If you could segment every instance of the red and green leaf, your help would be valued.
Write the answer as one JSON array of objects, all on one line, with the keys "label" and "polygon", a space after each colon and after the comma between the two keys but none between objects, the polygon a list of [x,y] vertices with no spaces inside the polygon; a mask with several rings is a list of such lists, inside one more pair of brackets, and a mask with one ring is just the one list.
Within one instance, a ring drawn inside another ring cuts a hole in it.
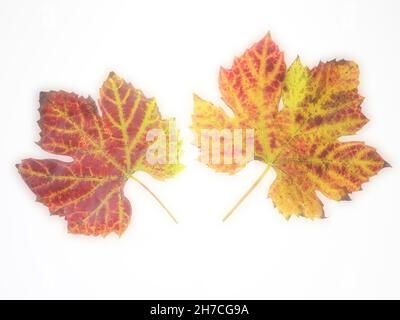
[{"label": "red and green leaf", "polygon": [[64,217],[68,223],[68,230],[72,233],[91,235],[105,235],[114,232],[120,235],[127,229],[131,216],[131,206],[123,191],[125,183],[129,178],[139,181],[132,175],[140,169],[161,180],[174,176],[182,169],[182,165],[177,162],[158,165],[156,170],[146,163],[145,153],[150,143],[146,139],[147,132],[152,129],[164,129],[168,119],[162,119],[154,98],[150,99],[114,73],[110,74],[100,90],[100,104],[101,116],[93,99],[62,91],[41,92],[40,97],[40,116],[39,125],[41,129],[39,145],[46,151],[56,154],[71,156],[73,160],[69,162],[49,159],[45,160],[27,159],[17,166],[20,173],[27,184],[36,195],[38,201],[46,205],[52,213]]},{"label": "red and green leaf", "polygon": [[[301,63],[298,57],[286,72],[283,54],[268,35],[251,47],[240,57],[235,59],[232,68],[228,70],[222,69],[219,77],[220,89],[223,99],[235,115],[231,118],[220,108],[196,96],[194,101],[193,128],[199,142],[202,129],[243,128],[255,129],[254,158],[265,162],[268,166],[261,176],[226,216],[230,215],[258,183],[271,167],[275,169],[277,176],[269,191],[269,195],[280,212],[287,218],[293,215],[315,218],[320,218],[324,216],[322,205],[316,194],[317,190],[333,200],[349,200],[349,193],[360,190],[362,184],[384,167],[388,165],[374,149],[361,142],[339,142],[338,137],[355,134],[368,121],[361,111],[361,104],[363,100],[358,91],[359,79],[359,68],[354,62],[341,60],[322,63],[310,70]],[[208,165],[219,171],[233,173],[243,168],[246,163],[236,164],[212,163]],[[284,107],[279,111],[278,106],[281,100]]]}]

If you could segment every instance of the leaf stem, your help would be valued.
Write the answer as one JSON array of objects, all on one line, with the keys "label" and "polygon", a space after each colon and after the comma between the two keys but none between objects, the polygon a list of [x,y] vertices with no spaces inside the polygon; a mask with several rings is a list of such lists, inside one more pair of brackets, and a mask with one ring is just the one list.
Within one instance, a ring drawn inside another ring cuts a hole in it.
[{"label": "leaf stem", "polygon": [[252,185],[246,192],[232,208],[224,217],[222,221],[225,222],[232,214],[238,207],[262,180],[268,172],[271,167],[271,164],[268,164],[268,165],[262,173]]},{"label": "leaf stem", "polygon": [[172,213],[163,203],[155,194],[154,192],[149,189],[146,185],[137,178],[132,175],[129,177],[139,184],[150,193],[161,206],[167,213],[177,225],[178,223],[178,222],[174,215]]}]

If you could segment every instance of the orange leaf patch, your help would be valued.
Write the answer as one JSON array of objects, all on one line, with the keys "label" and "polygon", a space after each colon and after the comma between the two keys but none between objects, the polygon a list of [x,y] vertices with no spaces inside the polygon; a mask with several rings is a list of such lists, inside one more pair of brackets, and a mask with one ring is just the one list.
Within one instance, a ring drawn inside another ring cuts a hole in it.
[{"label": "orange leaf patch", "polygon": [[[287,218],[294,215],[310,218],[324,218],[323,205],[317,196],[316,190],[335,200],[349,200],[349,193],[360,190],[362,184],[384,167],[388,165],[376,151],[362,142],[339,142],[338,137],[355,134],[368,121],[361,111],[362,97],[358,94],[359,74],[358,66],[354,62],[341,60],[322,63],[310,70],[297,58],[287,71],[283,55],[268,33],[263,39],[250,48],[240,57],[236,58],[231,69],[221,69],[219,79],[220,90],[223,99],[235,115],[231,118],[220,108],[196,96],[194,98],[193,129],[197,137],[196,144],[201,147],[201,137],[203,129],[230,129],[249,128],[254,129],[254,159],[264,161],[268,166],[260,178],[264,176],[270,167],[274,168],[277,176],[269,191],[269,195],[280,212]],[[250,159],[240,163],[208,162],[209,166],[218,171],[234,173],[243,168]],[[226,156],[226,139],[221,138],[218,150]],[[228,213],[228,217],[261,179],[258,179],[236,206]],[[280,100],[284,108],[279,109]]]}]

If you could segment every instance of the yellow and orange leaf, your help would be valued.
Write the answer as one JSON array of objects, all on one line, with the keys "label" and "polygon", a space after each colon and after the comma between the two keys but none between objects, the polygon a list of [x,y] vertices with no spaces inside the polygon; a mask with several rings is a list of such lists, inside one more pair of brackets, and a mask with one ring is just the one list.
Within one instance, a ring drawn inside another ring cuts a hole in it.
[{"label": "yellow and orange leaf", "polygon": [[[254,129],[254,159],[264,161],[268,166],[262,177],[270,167],[275,169],[277,176],[269,191],[269,195],[280,212],[287,218],[294,215],[312,218],[324,218],[323,204],[316,195],[317,191],[334,200],[349,200],[349,193],[360,190],[362,184],[384,167],[388,165],[376,151],[362,142],[340,142],[338,138],[356,133],[368,121],[361,111],[361,104],[363,100],[358,91],[359,79],[359,68],[354,62],[341,60],[322,63],[310,70],[297,58],[290,67],[286,70],[283,54],[272,40],[269,32],[262,40],[251,47],[241,57],[236,58],[230,70],[221,69],[219,80],[222,97],[235,116],[230,117],[220,108],[196,96],[194,100],[193,129],[197,137],[196,142],[200,148],[202,129],[215,129],[250,128]],[[233,173],[243,168],[246,163],[228,164],[222,162],[207,164],[218,171]],[[283,105],[282,110],[278,107],[281,100]],[[225,144],[226,140],[220,140],[221,144]],[[258,183],[259,178],[249,191]],[[231,213],[244,198],[227,215]]]},{"label": "yellow and orange leaf", "polygon": [[131,216],[131,205],[123,193],[125,182],[130,178],[137,179],[132,176],[138,170],[144,171],[161,180],[173,176],[182,169],[182,165],[177,162],[156,165],[156,169],[146,163],[145,153],[151,142],[147,141],[146,134],[152,129],[164,129],[169,119],[162,119],[154,98],[147,99],[140,90],[136,89],[114,73],[110,74],[100,90],[100,115],[95,103],[91,98],[84,98],[72,93],[61,91],[41,92],[40,97],[40,118],[39,122],[41,139],[38,144],[46,151],[56,154],[70,156],[74,161],[45,160],[27,159],[17,166],[20,174],[37,197],[38,201],[46,205],[52,213],[64,217],[68,223],[68,230],[72,233],[91,235],[105,235],[114,232],[120,235],[127,229]]}]

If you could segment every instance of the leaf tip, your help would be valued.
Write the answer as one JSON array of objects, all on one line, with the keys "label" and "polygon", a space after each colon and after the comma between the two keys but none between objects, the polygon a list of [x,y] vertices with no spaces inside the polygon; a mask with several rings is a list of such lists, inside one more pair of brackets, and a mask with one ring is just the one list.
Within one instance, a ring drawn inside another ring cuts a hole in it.
[{"label": "leaf tip", "polygon": [[226,67],[220,66],[219,71],[220,75],[223,73],[225,73],[229,70],[225,68]]},{"label": "leaf tip", "polygon": [[391,168],[392,168],[391,164],[384,160],[383,168],[388,168],[386,167]]},{"label": "leaf tip", "polygon": [[48,92],[42,91],[39,94],[39,101],[40,105],[45,104],[47,102],[48,96]]},{"label": "leaf tip", "polygon": [[302,66],[302,63],[299,55],[297,54],[296,58],[295,59],[292,64],[293,67],[293,65],[296,66]]},{"label": "leaf tip", "polygon": [[346,194],[342,196],[340,200],[341,201],[351,201],[352,200],[349,195],[350,194]]},{"label": "leaf tip", "polygon": [[112,78],[116,76],[116,73],[113,71],[111,71],[110,73],[109,71],[108,78]]}]

